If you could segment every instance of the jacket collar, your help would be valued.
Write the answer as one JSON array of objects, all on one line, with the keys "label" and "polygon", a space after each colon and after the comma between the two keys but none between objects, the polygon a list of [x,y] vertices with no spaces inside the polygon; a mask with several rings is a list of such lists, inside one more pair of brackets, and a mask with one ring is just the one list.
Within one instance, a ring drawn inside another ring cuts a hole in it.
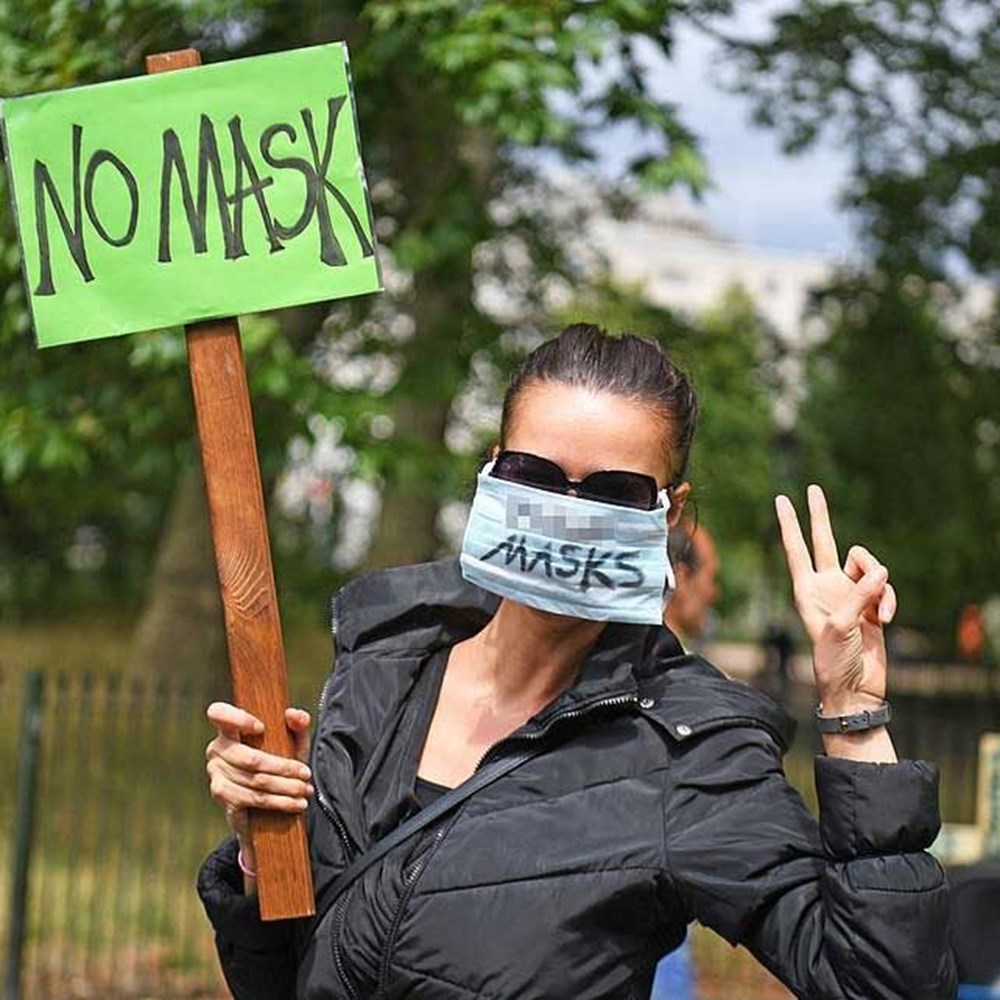
[{"label": "jacket collar", "polygon": [[[554,717],[615,698],[642,700],[677,740],[723,725],[745,723],[769,729],[786,748],[793,734],[793,723],[777,705],[756,690],[729,680],[703,658],[685,655],[675,636],[667,628],[609,623],[588,656],[573,686],[537,715],[529,725],[545,726]],[[368,654],[413,662],[475,634],[487,624],[499,604],[499,598],[463,579],[457,558],[372,572],[350,582],[334,597],[332,627],[338,650],[349,654],[363,646]]]},{"label": "jacket collar", "polygon": [[[456,558],[371,572],[347,584],[332,600],[332,629],[339,651],[350,652],[360,647],[392,656],[426,655],[467,638],[481,630],[494,615],[501,599],[464,579]],[[603,631],[582,668],[575,687],[584,698],[629,682],[635,688],[634,672],[649,664],[653,654],[658,659],[682,654],[682,647],[667,629],[648,626],[611,623]]]}]

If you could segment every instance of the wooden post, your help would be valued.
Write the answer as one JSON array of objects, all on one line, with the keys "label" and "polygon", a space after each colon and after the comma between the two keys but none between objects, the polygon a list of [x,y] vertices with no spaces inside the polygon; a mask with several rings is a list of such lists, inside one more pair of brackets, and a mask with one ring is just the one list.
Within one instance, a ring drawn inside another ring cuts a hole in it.
[{"label": "wooden post", "polygon": [[[223,601],[231,677],[236,703],[264,721],[264,736],[246,741],[271,753],[292,757],[295,745],[283,717],[289,700],[280,620],[270,552],[248,388],[237,319],[225,318],[186,325],[189,362],[218,574]],[[314,914],[315,904],[304,818],[271,811],[254,811],[251,816],[251,831],[259,874],[258,889],[262,919],[273,920]],[[149,55],[145,62],[149,73],[200,66],[200,54],[194,49]]]}]

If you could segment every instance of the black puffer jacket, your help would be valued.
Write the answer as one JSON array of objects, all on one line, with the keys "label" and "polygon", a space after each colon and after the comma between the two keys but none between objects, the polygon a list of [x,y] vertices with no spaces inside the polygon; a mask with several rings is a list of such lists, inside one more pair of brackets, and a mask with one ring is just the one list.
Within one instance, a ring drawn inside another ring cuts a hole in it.
[{"label": "black puffer jacket", "polygon": [[[780,761],[790,735],[788,718],[768,700],[681,651],[667,630],[609,625],[573,687],[490,754],[517,751],[525,740],[541,741],[547,750],[469,799],[451,815],[371,868],[334,906],[308,941],[304,922],[261,923],[253,900],[242,898],[234,846],[226,843],[205,862],[198,886],[213,925],[225,974],[237,1000],[400,998],[538,1000],[648,997],[654,962],[681,939],[692,918],[747,946],[800,997],[932,1000],[954,996],[954,967],[947,946],[947,895],[942,870],[925,850],[938,830],[936,771],[930,764],[870,765],[820,757],[815,771],[822,814],[818,826],[784,778]],[[326,884],[348,861],[418,808],[412,792],[416,768],[449,646],[481,628],[495,609],[495,598],[463,582],[454,561],[377,572],[352,583],[335,599],[339,654],[321,705],[312,761],[318,801],[308,815],[316,885]]]}]

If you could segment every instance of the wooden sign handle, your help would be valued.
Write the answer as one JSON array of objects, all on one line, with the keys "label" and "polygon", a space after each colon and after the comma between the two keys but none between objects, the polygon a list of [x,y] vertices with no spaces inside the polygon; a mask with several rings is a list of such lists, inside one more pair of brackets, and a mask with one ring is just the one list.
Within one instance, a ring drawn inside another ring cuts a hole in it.
[{"label": "wooden sign handle", "polygon": [[[265,727],[264,737],[244,741],[272,753],[293,757],[294,742],[283,717],[289,699],[279,611],[272,566],[247,380],[237,319],[225,318],[186,325],[189,362],[218,575],[223,601],[231,677],[235,702],[261,719]],[[315,902],[304,817],[262,810],[251,813],[251,832],[258,871],[258,891],[262,918],[266,921],[314,914]],[[200,66],[200,54],[194,49],[150,55],[145,61],[149,73]]]}]

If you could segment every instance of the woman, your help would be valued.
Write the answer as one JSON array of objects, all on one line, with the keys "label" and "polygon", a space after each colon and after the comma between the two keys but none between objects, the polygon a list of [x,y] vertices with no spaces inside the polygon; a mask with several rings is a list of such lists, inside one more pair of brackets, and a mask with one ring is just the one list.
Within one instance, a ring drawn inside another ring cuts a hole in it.
[{"label": "woman", "polygon": [[[841,566],[822,491],[809,488],[812,556],[786,497],[775,504],[798,607],[812,642],[822,718],[826,756],[817,759],[818,825],[780,771],[790,722],[774,704],[683,651],[660,623],[667,580],[666,529],[677,520],[691,488],[684,475],[696,418],[695,396],[685,376],[650,342],[578,324],[531,354],[507,390],[499,446],[480,476],[460,559],[375,573],[349,584],[335,600],[338,659],[321,701],[311,765],[255,753],[238,741],[261,723],[231,705],[213,704],[207,713],[219,732],[208,748],[210,784],[237,835],[208,859],[198,885],[216,932],[223,968],[236,998],[647,998],[656,960],[679,942],[692,918],[747,946],[800,997],[940,999],[954,994],[953,963],[946,945],[946,889],[941,868],[925,850],[938,830],[936,774],[931,764],[898,761],[884,723],[886,660],[882,630],[896,609],[885,567],[855,545]],[[354,881],[318,920],[264,924],[258,919],[246,809],[307,810],[314,875],[320,896],[339,872],[387,833],[478,771],[515,755],[519,765],[398,846]],[[305,758],[309,717],[291,709],[286,716]]]}]

